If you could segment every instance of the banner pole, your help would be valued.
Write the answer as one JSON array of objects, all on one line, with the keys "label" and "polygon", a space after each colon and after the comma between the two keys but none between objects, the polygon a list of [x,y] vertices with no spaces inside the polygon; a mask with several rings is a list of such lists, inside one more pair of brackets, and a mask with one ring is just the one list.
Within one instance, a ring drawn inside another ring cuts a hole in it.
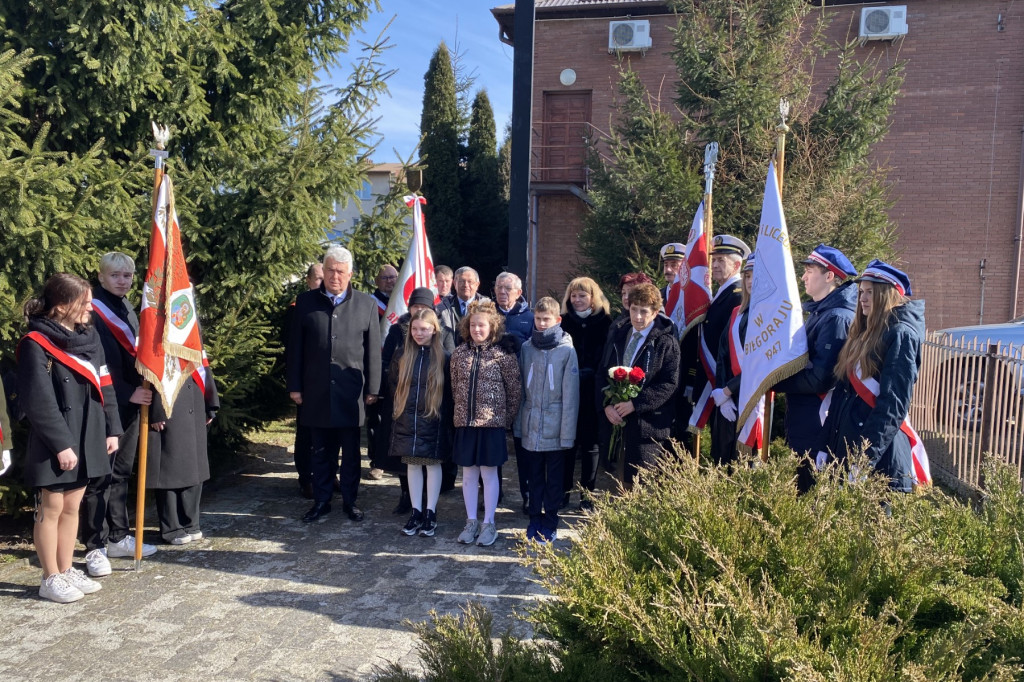
[{"label": "banner pole", "polygon": [[[780,200],[782,199],[785,158],[786,135],[790,129],[786,122],[790,107],[788,100],[781,98],[779,106],[780,123],[777,127],[776,162],[776,173],[779,190]],[[767,462],[769,455],[771,432],[774,414],[774,407],[775,391],[769,390],[765,397],[765,416],[760,456],[761,462]]]},{"label": "banner pole", "polygon": [[[143,404],[140,408],[140,418],[138,452],[135,549],[134,560],[136,573],[141,570],[143,541],[148,448],[150,416],[149,405]],[[152,123],[156,148],[150,150],[150,155],[154,157],[154,165],[155,169],[153,199],[150,217],[154,215],[158,199],[159,188],[164,174],[163,166],[168,154],[165,149],[169,136],[168,128]],[[143,381],[142,387],[149,390],[152,384],[148,381]]]}]

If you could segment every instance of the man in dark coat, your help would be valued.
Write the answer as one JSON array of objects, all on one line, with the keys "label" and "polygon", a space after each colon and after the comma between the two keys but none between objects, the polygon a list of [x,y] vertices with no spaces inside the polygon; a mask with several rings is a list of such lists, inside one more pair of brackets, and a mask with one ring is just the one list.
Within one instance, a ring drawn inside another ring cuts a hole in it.
[{"label": "man in dark coat", "polygon": [[[101,285],[93,288],[93,323],[98,332],[117,400],[119,417],[124,431],[119,440],[119,446],[111,461],[112,474],[108,479],[91,479],[83,499],[81,528],[82,541],[86,548],[86,567],[91,576],[109,575],[112,569],[105,557],[135,557],[135,538],[131,535],[128,508],[129,484],[138,448],[140,412],[139,405],[152,402],[152,391],[142,387],[142,380],[135,369],[136,355],[135,345],[139,322],[133,307],[126,297],[131,288],[135,273],[135,261],[123,252],[109,252],[101,258],[98,279]],[[142,556],[151,556],[157,548],[144,543]]]},{"label": "man in dark coat", "polygon": [[744,259],[750,254],[750,249],[742,240],[730,235],[716,235],[713,239],[711,258],[712,279],[718,284],[718,288],[699,327],[698,352],[683,361],[689,365],[680,386],[681,391],[692,396],[694,407],[689,423],[691,431],[699,432],[710,418],[712,434],[715,430],[718,411],[712,409],[714,404],[711,394],[715,387],[715,374],[717,353],[722,337],[727,331],[728,323],[733,309],[740,304],[742,296],[740,273]]},{"label": "man in dark coat", "polygon": [[460,321],[465,314],[468,304],[475,300],[486,300],[486,298],[478,293],[480,282],[478,273],[472,268],[463,266],[455,272],[455,285],[456,293],[445,297],[441,301],[435,308],[442,328],[450,330],[457,346],[463,342],[459,329]]},{"label": "man in dark coat", "polygon": [[501,272],[495,280],[495,302],[499,312],[505,317],[505,331],[513,336],[517,343],[517,349],[531,337],[534,325],[534,315],[529,304],[523,295],[521,279],[515,274],[508,272]]},{"label": "man in dark coat", "polygon": [[[296,413],[296,432],[294,444],[294,462],[298,476],[299,490],[301,495],[307,499],[313,499],[311,465],[312,442],[309,428],[301,424],[301,406],[297,406]],[[306,278],[307,290],[319,290],[323,280],[323,268],[321,263],[312,263],[307,270]],[[287,348],[295,306],[293,302],[286,312],[283,328],[283,345]]]},{"label": "man in dark coat", "polygon": [[312,429],[313,451],[312,463],[314,504],[302,519],[307,522],[316,521],[330,512],[334,477],[338,469],[338,452],[341,451],[340,483],[344,512],[354,521],[361,521],[364,515],[355,505],[358,489],[360,464],[359,431],[365,419],[364,404],[376,403],[380,391],[381,359],[380,323],[373,297],[356,291],[350,285],[353,269],[352,253],[340,246],[332,246],[324,256],[324,282],[319,290],[305,292],[298,297],[287,352],[287,387],[293,402],[303,406],[301,420]]},{"label": "man in dark coat", "polygon": [[[802,263],[805,267],[802,279],[807,294],[812,300],[803,304],[805,327],[809,355],[807,367],[774,387],[775,392],[786,393],[787,407],[785,424],[787,443],[800,456],[817,447],[821,430],[819,413],[824,395],[835,385],[834,368],[854,318],[857,300],[857,289],[851,278],[858,274],[847,257],[839,250],[820,243]],[[809,461],[802,461],[798,471],[798,488],[805,493],[813,484],[813,475]]]},{"label": "man in dark coat", "polygon": [[[370,467],[367,475],[370,480],[379,480],[383,477],[384,461],[388,453],[378,451],[377,444],[376,431],[381,421],[380,402],[372,404],[367,404],[365,408],[366,416],[367,451]],[[393,291],[397,283],[398,275],[396,268],[389,264],[382,267],[375,278],[376,288],[372,295],[376,301],[379,317],[383,319]]]},{"label": "man in dark coat", "polygon": [[187,544],[204,539],[200,524],[200,504],[203,483],[211,477],[207,449],[207,428],[219,408],[219,400],[213,374],[205,363],[185,381],[174,401],[174,407],[169,417],[160,398],[153,401],[151,408],[151,429],[157,433],[149,438],[146,487],[154,491],[161,536],[168,543],[178,545]]}]

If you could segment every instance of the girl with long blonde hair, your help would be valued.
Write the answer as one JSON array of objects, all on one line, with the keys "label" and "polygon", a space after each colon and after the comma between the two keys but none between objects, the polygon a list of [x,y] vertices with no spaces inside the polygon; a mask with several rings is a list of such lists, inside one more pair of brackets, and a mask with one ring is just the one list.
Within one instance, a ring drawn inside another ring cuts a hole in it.
[{"label": "girl with long blonde hair", "polygon": [[[401,531],[407,535],[433,536],[436,528],[436,508],[441,489],[442,463],[450,449],[448,425],[451,421],[450,392],[448,381],[448,358],[442,346],[440,323],[434,311],[428,308],[415,311],[410,315],[409,330],[403,347],[392,359],[388,374],[393,403],[390,453],[392,457],[400,457],[407,468],[412,514]],[[426,473],[427,503],[423,511],[424,469]]]},{"label": "girl with long blonde hair", "polygon": [[827,415],[816,460],[820,467],[831,456],[844,460],[849,451],[863,446],[869,462],[875,470],[887,476],[894,490],[910,492],[915,484],[927,482],[927,461],[922,450],[915,454],[912,449],[913,431],[906,421],[914,386],[921,363],[921,345],[924,335],[924,301],[909,299],[912,294],[909,276],[881,260],[873,260],[858,280],[858,300],[857,309],[846,343],[839,355],[835,370],[837,383],[827,400]]}]

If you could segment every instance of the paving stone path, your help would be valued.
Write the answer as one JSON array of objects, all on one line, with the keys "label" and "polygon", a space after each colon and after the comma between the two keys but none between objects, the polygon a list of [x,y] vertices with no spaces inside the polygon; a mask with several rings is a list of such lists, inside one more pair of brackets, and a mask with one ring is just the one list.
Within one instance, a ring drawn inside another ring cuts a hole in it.
[{"label": "paving stone path", "polygon": [[[40,573],[34,557],[0,566],[0,679],[218,680],[371,679],[374,666],[396,661],[413,670],[418,669],[415,638],[405,621],[426,621],[431,610],[456,613],[468,600],[480,601],[494,611],[496,633],[510,626],[517,635],[530,636],[529,626],[513,614],[545,594],[518,559],[514,529],[524,529],[514,463],[504,467],[505,503],[498,512],[499,541],[491,548],[459,545],[455,540],[466,518],[459,489],[442,496],[438,510],[439,528],[435,538],[408,537],[398,531],[406,519],[391,514],[399,493],[396,479],[362,482],[359,501],[367,519],[353,524],[337,509],[319,524],[307,525],[299,519],[310,503],[298,497],[291,457],[283,447],[267,447],[236,473],[219,478],[204,492],[202,526],[206,540],[181,547],[162,545],[137,574],[130,559],[113,559],[114,574],[101,580],[104,589],[71,605],[54,604],[37,598]],[[154,511],[151,505],[147,515],[147,540],[155,543]]]}]

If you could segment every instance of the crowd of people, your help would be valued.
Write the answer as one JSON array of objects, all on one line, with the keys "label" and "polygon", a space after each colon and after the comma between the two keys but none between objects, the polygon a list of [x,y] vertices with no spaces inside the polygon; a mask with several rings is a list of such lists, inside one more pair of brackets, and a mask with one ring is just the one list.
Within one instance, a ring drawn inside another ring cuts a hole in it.
[{"label": "crowd of people", "polygon": [[[529,540],[545,544],[556,540],[560,514],[578,488],[581,512],[589,510],[602,462],[627,490],[641,470],[674,455],[673,439],[692,452],[693,434],[708,424],[714,465],[734,466],[737,459],[737,397],[754,262],[748,245],[731,235],[716,235],[711,253],[711,274],[717,288],[701,323],[683,335],[664,311],[666,296],[645,273],[626,273],[618,282],[623,314],[613,319],[608,298],[592,278],[571,279],[560,301],[546,296],[529,305],[518,276],[505,271],[494,280],[493,299],[481,295],[479,275],[472,267],[435,267],[438,291],[417,287],[405,301],[408,311],[382,335],[382,320],[399,275],[393,266],[382,268],[370,295],[350,286],[356,263],[348,249],[332,245],[307,273],[308,290],[299,295],[287,317],[285,364],[287,391],[297,407],[295,458],[299,493],[313,502],[301,519],[312,524],[327,517],[338,494],[342,512],[355,523],[365,518],[357,503],[362,468],[360,446],[364,427],[370,459],[369,478],[392,474],[401,480],[397,514],[409,514],[401,533],[433,537],[438,531],[438,497],[461,476],[466,518],[457,542],[487,546],[496,541],[495,512],[502,495],[502,468],[514,454]],[[102,588],[93,578],[111,573],[109,558],[135,556],[126,504],[140,428],[140,405],[151,405],[147,486],[155,492],[161,538],[170,545],[201,541],[200,502],[203,482],[209,477],[205,432],[218,407],[216,388],[208,367],[187,378],[169,418],[135,371],[136,312],[126,297],[136,273],[133,260],[120,252],[102,257],[96,287],[69,273],[54,274],[24,309],[28,329],[18,348],[18,394],[29,429],[24,481],[36,490],[34,540],[43,572],[39,596],[58,602],[72,602]],[[821,244],[803,259],[804,311],[809,357],[806,367],[773,388],[787,397],[786,439],[803,458],[796,485],[804,492],[814,484],[813,470],[864,446],[871,466],[901,492],[915,485],[910,442],[901,429],[921,361],[924,303],[913,299],[908,276],[890,264],[874,260],[860,274],[840,250]],[[663,275],[670,283],[680,268],[686,246],[668,243],[661,251]],[[8,463],[10,425],[0,400],[0,449]],[[71,561],[79,535],[86,547],[84,573]],[[144,544],[144,557],[158,550]]]}]

